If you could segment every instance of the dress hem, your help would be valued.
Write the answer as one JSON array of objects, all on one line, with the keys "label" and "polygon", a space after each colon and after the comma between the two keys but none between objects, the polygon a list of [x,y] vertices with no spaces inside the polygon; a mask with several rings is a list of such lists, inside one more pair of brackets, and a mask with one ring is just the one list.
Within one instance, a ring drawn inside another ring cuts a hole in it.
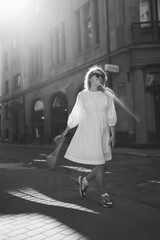
[{"label": "dress hem", "polygon": [[80,164],[91,165],[98,165],[105,164],[105,162],[113,160],[111,159],[107,159],[100,161],[102,162],[97,162],[97,159],[96,162],[91,161],[93,162],[88,162],[85,160],[79,159],[66,155],[63,157],[69,160]]}]

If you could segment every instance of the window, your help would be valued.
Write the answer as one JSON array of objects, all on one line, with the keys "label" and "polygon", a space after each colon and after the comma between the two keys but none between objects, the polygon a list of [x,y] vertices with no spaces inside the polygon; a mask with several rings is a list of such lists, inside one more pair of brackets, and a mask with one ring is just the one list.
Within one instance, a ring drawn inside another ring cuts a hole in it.
[{"label": "window", "polygon": [[94,23],[95,37],[95,44],[99,43],[99,12],[98,14],[99,10],[98,5],[98,0],[93,0],[93,11]]},{"label": "window", "polygon": [[9,139],[9,129],[5,129],[5,138],[6,140]]},{"label": "window", "polygon": [[[140,21],[142,22],[159,21],[160,21],[160,0],[153,0],[155,1],[147,0],[140,0]],[[143,23],[142,26],[145,26]]]},{"label": "window", "polygon": [[77,40],[77,47],[78,53],[82,51],[82,47],[81,36],[81,20],[80,9],[78,9],[75,13],[76,22],[76,26]]},{"label": "window", "polygon": [[56,27],[55,30],[55,44],[56,58],[56,63],[59,63],[60,61],[60,34],[59,27]]},{"label": "window", "polygon": [[5,94],[6,96],[9,92],[9,81],[7,81],[9,80],[5,81]]},{"label": "window", "polygon": [[88,0],[84,5],[75,11],[75,30],[77,38],[76,40],[77,46],[77,52],[79,53],[83,51],[81,50],[85,50],[91,47],[92,45],[97,44],[100,42],[99,29],[99,1],[97,0]]},{"label": "window", "polygon": [[14,77],[14,88],[16,89],[20,88],[21,80],[20,74],[16,74]]},{"label": "window", "polygon": [[160,72],[155,72],[157,73],[152,73],[146,74],[145,82],[145,86],[151,88],[155,88],[155,89],[160,86]]},{"label": "window", "polygon": [[157,7],[158,17],[158,21],[160,21],[160,0],[157,0]]},{"label": "window", "polygon": [[38,75],[39,71],[39,61],[38,56],[39,58],[38,54],[39,56],[38,49],[38,43],[36,43],[35,46],[35,57],[34,55],[35,59],[35,74]]},{"label": "window", "polygon": [[62,21],[59,25],[54,28],[54,31],[51,30],[49,33],[49,56],[52,65],[57,64],[58,64],[66,59],[66,34],[65,23]]},{"label": "window", "polygon": [[40,41],[36,43],[35,42],[34,46],[31,47],[31,70],[32,76],[37,76],[41,74],[42,70],[42,50],[41,41]]},{"label": "window", "polygon": [[7,50],[4,54],[4,69],[7,70],[8,68],[8,55]]},{"label": "window", "polygon": [[43,66],[42,61],[42,44],[40,40],[39,41],[37,44],[37,56],[38,70],[38,74],[39,76],[42,72],[42,64]]},{"label": "window", "polygon": [[151,13],[150,4],[150,0],[140,0],[140,22],[146,22],[151,21]]},{"label": "window", "polygon": [[65,25],[63,21],[61,24],[61,32],[60,36],[61,40],[61,56],[63,62],[66,58],[66,52],[65,41],[66,43],[65,34]]},{"label": "window", "polygon": [[49,31],[49,56],[50,64],[53,65],[54,65],[54,61],[53,48],[54,39],[53,38],[53,32],[51,31]]},{"label": "window", "polygon": [[31,77],[35,76],[34,75],[34,53],[33,46],[31,46],[30,49],[30,65]]},{"label": "window", "polygon": [[92,42],[92,24],[91,20],[90,7],[90,3],[89,1],[83,6],[84,20],[84,29],[85,45],[85,49],[89,48],[90,46],[91,48]]},{"label": "window", "polygon": [[7,103],[4,107],[4,114],[5,120],[8,120],[9,116],[9,105]]}]

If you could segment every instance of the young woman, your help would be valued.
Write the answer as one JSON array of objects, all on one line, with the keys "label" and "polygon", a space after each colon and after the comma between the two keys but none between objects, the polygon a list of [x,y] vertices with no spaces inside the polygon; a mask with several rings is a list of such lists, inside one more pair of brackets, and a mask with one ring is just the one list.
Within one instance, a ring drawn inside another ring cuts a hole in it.
[{"label": "young woman", "polygon": [[112,98],[111,90],[105,88],[106,75],[102,68],[96,65],[89,69],[85,76],[84,85],[84,90],[78,94],[76,102],[68,119],[67,126],[63,133],[59,136],[63,138],[71,128],[78,127],[74,135],[66,152],[65,157],[70,160],[78,163],[95,166],[91,172],[85,177],[79,176],[78,180],[80,193],[82,197],[86,196],[87,189],[89,185],[89,182],[95,178],[97,183],[99,187],[99,191],[101,195],[101,204],[105,207],[112,207],[112,202],[106,190],[105,185],[105,172],[107,165],[108,161],[112,159],[111,149],[114,147],[116,139],[115,138],[115,127],[117,120],[113,97]]}]

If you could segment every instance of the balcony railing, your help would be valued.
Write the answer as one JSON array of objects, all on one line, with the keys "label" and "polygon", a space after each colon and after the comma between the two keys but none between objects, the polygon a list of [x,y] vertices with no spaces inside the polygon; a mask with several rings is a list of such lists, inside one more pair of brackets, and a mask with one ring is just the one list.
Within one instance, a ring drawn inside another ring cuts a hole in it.
[{"label": "balcony railing", "polygon": [[160,21],[155,21],[157,22],[141,22],[133,23],[132,25],[132,29],[133,43],[136,44],[150,44],[160,43]]}]

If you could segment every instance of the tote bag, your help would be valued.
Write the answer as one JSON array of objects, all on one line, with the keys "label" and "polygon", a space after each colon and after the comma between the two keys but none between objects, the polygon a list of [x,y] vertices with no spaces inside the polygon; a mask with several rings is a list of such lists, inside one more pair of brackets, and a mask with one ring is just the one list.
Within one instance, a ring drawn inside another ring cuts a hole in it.
[{"label": "tote bag", "polygon": [[59,153],[61,149],[64,142],[65,138],[62,138],[56,145],[56,147],[53,152],[46,157],[46,163],[49,168],[49,169],[53,170],[57,161]]}]

